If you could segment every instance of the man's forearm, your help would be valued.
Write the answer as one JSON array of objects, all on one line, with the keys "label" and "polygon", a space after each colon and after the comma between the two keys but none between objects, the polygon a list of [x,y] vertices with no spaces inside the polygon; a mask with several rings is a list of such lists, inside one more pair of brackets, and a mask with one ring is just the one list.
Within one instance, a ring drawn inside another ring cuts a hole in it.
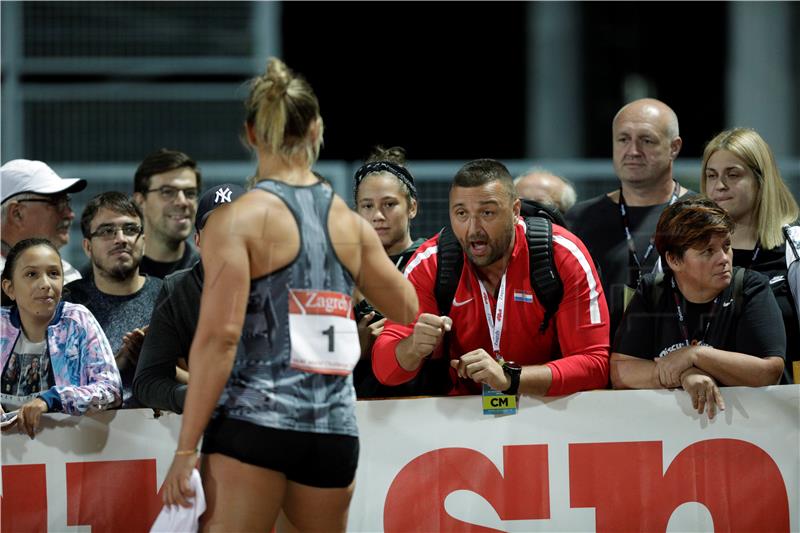
[{"label": "man's forearm", "polygon": [[423,359],[430,354],[418,354],[414,346],[413,337],[409,336],[399,342],[398,343],[395,349],[395,356],[400,367],[408,372],[412,372],[418,369],[422,363]]},{"label": "man's forearm", "polygon": [[542,396],[546,395],[552,383],[552,370],[546,365],[532,365],[528,366],[523,366],[520,378],[519,393],[524,394]]}]

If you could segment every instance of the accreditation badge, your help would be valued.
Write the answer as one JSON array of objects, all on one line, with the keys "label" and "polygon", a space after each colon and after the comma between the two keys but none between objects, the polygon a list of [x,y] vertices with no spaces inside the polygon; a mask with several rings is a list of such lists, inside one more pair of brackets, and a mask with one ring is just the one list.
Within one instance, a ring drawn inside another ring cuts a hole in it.
[{"label": "accreditation badge", "polygon": [[624,285],[623,292],[623,299],[624,305],[623,310],[626,310],[636,291],[636,289],[631,287],[627,285]]},{"label": "accreditation badge", "polygon": [[488,384],[483,384],[482,394],[483,412],[484,415],[508,415],[517,413],[517,397],[514,395],[508,395],[493,389]]}]

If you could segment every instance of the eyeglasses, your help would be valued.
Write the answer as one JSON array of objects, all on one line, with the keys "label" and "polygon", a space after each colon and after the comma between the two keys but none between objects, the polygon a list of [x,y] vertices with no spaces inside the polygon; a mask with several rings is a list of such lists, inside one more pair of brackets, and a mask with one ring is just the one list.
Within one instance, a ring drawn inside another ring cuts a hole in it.
[{"label": "eyeglasses", "polygon": [[109,224],[101,225],[94,232],[89,235],[90,239],[96,237],[105,240],[111,240],[115,238],[120,229],[125,237],[139,237],[143,232],[143,228],[140,224],[128,223],[120,226]]},{"label": "eyeglasses", "polygon": [[195,201],[198,196],[198,188],[183,188],[183,189],[170,186],[162,186],[162,187],[146,190],[145,193],[158,192],[162,200],[170,202],[175,200],[179,192],[183,192],[185,198],[190,201]]},{"label": "eyeglasses", "polygon": [[71,196],[67,195],[62,196],[42,198],[29,198],[17,200],[18,203],[28,202],[37,203],[44,203],[48,204],[53,207],[58,211],[62,211],[70,207]]}]

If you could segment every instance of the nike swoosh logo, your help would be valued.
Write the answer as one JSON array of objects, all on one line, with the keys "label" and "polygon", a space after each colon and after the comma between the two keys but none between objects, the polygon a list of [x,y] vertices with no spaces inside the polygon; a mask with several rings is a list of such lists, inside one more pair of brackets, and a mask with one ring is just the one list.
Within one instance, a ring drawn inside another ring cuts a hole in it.
[{"label": "nike swoosh logo", "polygon": [[475,298],[471,298],[467,300],[459,302],[454,298],[453,298],[452,302],[452,306],[457,307],[459,307],[467,304],[473,300]]},{"label": "nike swoosh logo", "polygon": [[727,307],[731,305],[733,303],[733,299],[727,301],[722,303],[723,308],[724,307]]}]

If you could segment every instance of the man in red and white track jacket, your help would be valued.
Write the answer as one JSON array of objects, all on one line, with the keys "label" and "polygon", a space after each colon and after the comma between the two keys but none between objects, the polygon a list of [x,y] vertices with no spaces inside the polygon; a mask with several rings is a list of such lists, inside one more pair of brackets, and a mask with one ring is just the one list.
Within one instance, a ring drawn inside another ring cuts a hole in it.
[{"label": "man in red and white track jacket", "polygon": [[[416,288],[421,310],[415,323],[407,326],[388,322],[373,347],[373,370],[383,384],[396,385],[414,379],[427,356],[442,357],[441,341],[446,331],[450,332],[449,353],[445,355],[451,359],[452,394],[480,393],[482,383],[509,394],[563,395],[583,390],[607,387],[608,382],[609,318],[603,290],[591,258],[582,242],[564,228],[553,224],[553,248],[556,266],[564,287],[564,296],[557,311],[544,333],[539,328],[546,312],[531,289],[528,251],[524,222],[519,216],[520,205],[508,170],[499,162],[486,159],[469,162],[456,174],[450,193],[450,218],[452,228],[465,253],[464,266],[452,304],[449,316],[440,316],[434,293],[437,265],[437,235],[425,242],[408,263],[405,274]],[[517,387],[505,362],[522,367]],[[503,294],[501,309],[497,308]]]}]

